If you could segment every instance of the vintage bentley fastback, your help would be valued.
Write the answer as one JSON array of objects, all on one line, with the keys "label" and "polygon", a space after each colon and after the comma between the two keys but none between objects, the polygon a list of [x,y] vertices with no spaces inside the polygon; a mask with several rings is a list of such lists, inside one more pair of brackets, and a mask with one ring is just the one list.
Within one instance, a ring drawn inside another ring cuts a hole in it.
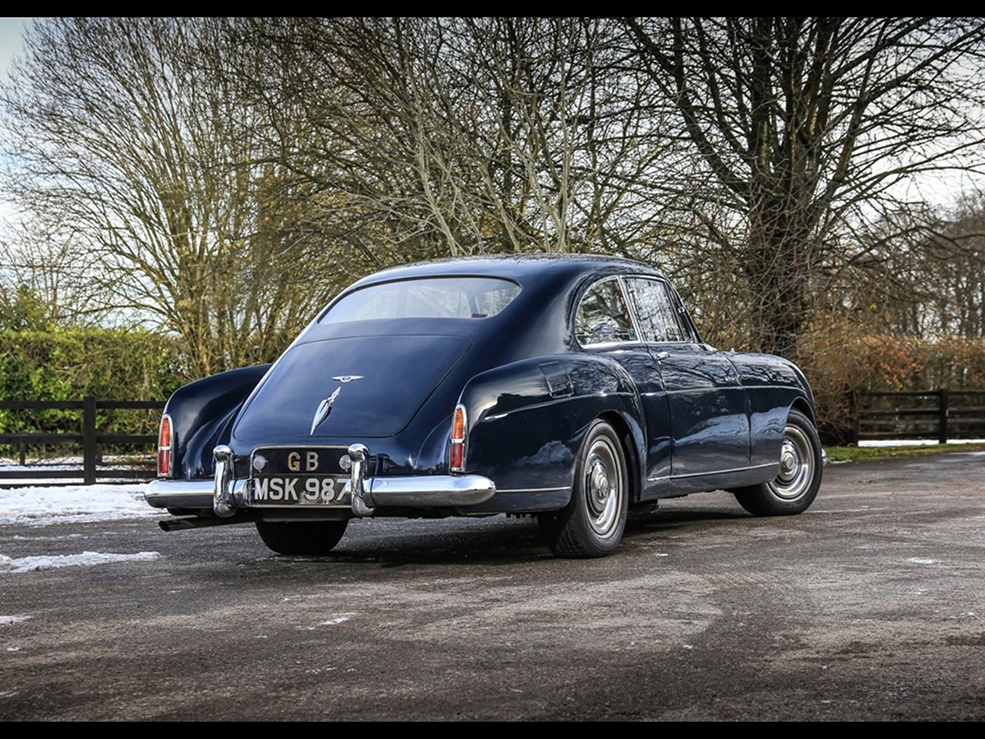
[{"label": "vintage bentley fastback", "polygon": [[776,356],[720,351],[702,342],[678,295],[659,271],[634,261],[590,256],[450,259],[390,269],[362,279],[339,294],[272,365],[239,369],[202,379],[176,391],[167,403],[161,425],[157,479],[148,486],[147,502],[173,514],[160,525],[167,530],[251,521],[268,547],[283,554],[323,554],[340,543],[350,519],[368,516],[536,515],[548,545],[558,557],[604,556],[618,547],[630,507],[701,491],[728,490],[754,515],[796,514],[810,507],[821,483],[822,457],[811,390],[797,366]]}]

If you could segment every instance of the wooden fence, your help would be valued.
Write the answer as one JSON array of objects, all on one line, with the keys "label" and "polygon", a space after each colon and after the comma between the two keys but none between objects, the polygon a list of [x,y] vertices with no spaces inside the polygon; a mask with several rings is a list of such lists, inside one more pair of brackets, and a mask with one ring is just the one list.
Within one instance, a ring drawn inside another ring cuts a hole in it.
[{"label": "wooden fence", "polygon": [[[144,447],[148,458],[153,459],[157,440],[156,434],[108,433],[96,427],[99,411],[142,410],[161,413],[164,401],[116,401],[100,400],[90,396],[72,401],[0,401],[0,410],[24,411],[39,410],[81,411],[81,432],[36,433],[30,432],[0,433],[0,445],[17,448],[22,468],[10,467],[0,470],[0,487],[7,481],[44,480],[81,481],[89,485],[100,479],[117,481],[151,479],[155,473],[154,464],[117,466],[101,464],[106,447],[131,446]],[[940,389],[920,392],[869,392],[858,397],[858,440],[933,439],[941,443],[960,438],[985,438],[985,391],[953,391]],[[47,469],[42,464],[26,468],[26,449],[49,445],[81,448],[82,463],[80,467],[66,469],[64,465]]]},{"label": "wooden fence", "polygon": [[860,396],[858,406],[858,439],[863,440],[908,439],[934,439],[942,444],[954,439],[985,439],[985,391],[950,391],[945,388],[922,392],[870,392]]},{"label": "wooden fence", "polygon": [[64,480],[68,482],[73,478],[79,478],[86,484],[94,484],[98,479],[117,480],[142,480],[154,477],[156,468],[151,464],[118,466],[102,464],[103,453],[108,446],[131,446],[144,447],[151,458],[156,450],[157,434],[107,433],[97,427],[98,412],[102,411],[127,410],[141,410],[162,412],[164,401],[109,401],[87,396],[81,400],[63,401],[0,401],[0,410],[22,411],[43,410],[81,411],[80,432],[37,433],[29,432],[0,433],[0,445],[17,448],[21,465],[25,465],[27,449],[51,445],[81,448],[82,467],[60,465],[45,470],[43,465],[32,465],[32,469],[0,468],[0,487],[8,480]]}]

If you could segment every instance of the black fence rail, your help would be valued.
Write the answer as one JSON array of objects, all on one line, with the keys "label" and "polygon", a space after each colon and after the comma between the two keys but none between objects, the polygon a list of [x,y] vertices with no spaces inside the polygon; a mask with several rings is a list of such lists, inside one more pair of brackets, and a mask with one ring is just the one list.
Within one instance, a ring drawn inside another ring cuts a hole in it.
[{"label": "black fence rail", "polygon": [[[20,466],[0,467],[0,487],[24,480],[62,480],[68,483],[79,479],[86,484],[92,484],[99,480],[142,480],[152,478],[155,473],[156,434],[116,433],[101,430],[98,426],[99,417],[118,410],[154,411],[154,423],[164,406],[164,401],[109,401],[89,396],[81,400],[63,401],[20,401],[0,400],[0,410],[17,411],[74,411],[80,414],[78,432],[20,432],[0,433],[0,445],[17,450]],[[871,392],[858,395],[858,440],[931,439],[943,444],[958,438],[985,438],[985,391],[955,391],[940,389],[927,391],[899,392]],[[82,466],[27,464],[27,450],[56,445],[81,450]],[[130,462],[124,465],[104,463],[104,451],[120,447],[141,449],[148,461],[144,464]]]},{"label": "black fence rail", "polygon": [[907,439],[933,439],[942,444],[954,439],[985,439],[985,391],[953,391],[944,389],[919,392],[870,392],[859,396],[858,426],[860,440]]},{"label": "black fence rail", "polygon": [[[164,401],[118,401],[102,400],[87,396],[81,400],[59,401],[38,401],[0,400],[0,410],[15,411],[76,411],[81,415],[77,420],[78,432],[22,432],[0,433],[0,445],[16,449],[22,469],[16,467],[0,469],[0,486],[11,480],[70,480],[79,477],[84,484],[94,484],[98,479],[113,480],[131,480],[152,478],[155,473],[154,462],[113,465],[104,463],[104,452],[109,448],[125,447],[144,451],[146,459],[152,459],[156,450],[157,434],[114,433],[101,430],[98,426],[99,417],[120,410],[155,411],[155,419],[164,407]],[[33,464],[27,469],[27,451],[54,445],[81,451],[81,465],[55,465]]]}]

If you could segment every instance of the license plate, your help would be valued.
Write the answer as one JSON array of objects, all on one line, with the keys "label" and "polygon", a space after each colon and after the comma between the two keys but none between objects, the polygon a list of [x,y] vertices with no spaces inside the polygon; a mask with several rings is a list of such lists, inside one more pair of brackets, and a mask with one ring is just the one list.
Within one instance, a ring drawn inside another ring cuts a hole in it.
[{"label": "license plate", "polygon": [[332,476],[258,476],[253,479],[252,488],[252,505],[282,507],[288,506],[311,507],[348,507],[351,503],[351,495],[344,490],[348,478]]},{"label": "license plate", "polygon": [[351,503],[351,495],[345,492],[345,486],[350,477],[341,463],[346,454],[346,449],[341,447],[266,447],[255,449],[251,457],[251,502],[253,506],[284,507],[348,507]]}]

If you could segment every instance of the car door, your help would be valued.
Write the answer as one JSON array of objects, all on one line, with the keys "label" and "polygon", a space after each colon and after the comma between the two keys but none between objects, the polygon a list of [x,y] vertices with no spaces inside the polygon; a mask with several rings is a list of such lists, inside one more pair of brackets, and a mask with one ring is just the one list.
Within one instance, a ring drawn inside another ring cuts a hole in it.
[{"label": "car door", "polygon": [[646,438],[645,485],[642,498],[656,497],[668,483],[671,470],[670,446],[671,432],[668,404],[659,369],[651,353],[641,340],[638,325],[633,317],[622,277],[612,276],[597,281],[586,290],[579,303],[575,317],[575,336],[582,349],[604,355],[619,363],[631,377],[638,391],[645,418],[642,422]]},{"label": "car door", "polygon": [[746,394],[735,368],[724,353],[700,341],[675,292],[665,280],[647,277],[629,277],[626,283],[644,345],[659,368],[668,406],[672,446],[670,476],[672,493],[728,486],[730,477],[735,477],[749,466],[749,420]]}]

